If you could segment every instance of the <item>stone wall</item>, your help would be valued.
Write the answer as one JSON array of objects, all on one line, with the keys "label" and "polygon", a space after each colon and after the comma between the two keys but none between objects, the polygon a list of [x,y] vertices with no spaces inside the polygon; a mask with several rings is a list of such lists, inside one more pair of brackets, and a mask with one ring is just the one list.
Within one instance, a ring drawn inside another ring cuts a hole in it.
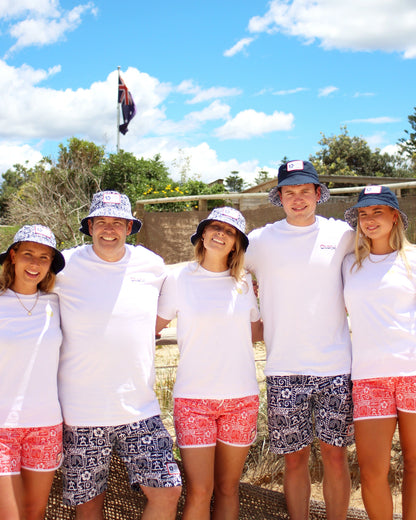
[{"label": "stone wall", "polygon": [[[188,212],[146,212],[138,217],[143,221],[143,226],[138,236],[138,242],[163,257],[167,264],[176,263],[191,260],[193,256],[193,247],[190,242],[190,236],[194,233],[199,222],[209,215],[209,211],[190,211]],[[247,232],[285,217],[283,209],[269,204],[265,204],[253,209],[246,209],[242,211],[246,219],[247,227]],[[317,206],[317,213],[326,217],[343,218],[345,210],[357,200],[356,195],[352,199],[345,197],[340,198],[332,197],[327,203]],[[416,196],[407,196],[400,199],[400,207],[408,215],[410,223],[410,239],[415,242]]]}]

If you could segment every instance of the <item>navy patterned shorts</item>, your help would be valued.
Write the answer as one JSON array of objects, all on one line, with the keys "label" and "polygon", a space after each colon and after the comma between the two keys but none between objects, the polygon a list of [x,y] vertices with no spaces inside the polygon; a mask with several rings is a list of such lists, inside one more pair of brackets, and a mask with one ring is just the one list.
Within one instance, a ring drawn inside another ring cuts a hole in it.
[{"label": "navy patterned shorts", "polygon": [[278,454],[289,454],[300,450],[310,445],[314,437],[314,427],[317,438],[330,445],[344,447],[353,442],[353,414],[352,387],[350,374],[326,377],[301,375],[279,376],[267,376],[268,423],[271,451]]},{"label": "navy patterned shorts", "polygon": [[106,489],[112,451],[114,449],[125,463],[127,467],[130,483],[133,489],[138,489],[141,485],[151,487],[168,487],[181,486],[181,478],[179,469],[174,459],[172,451],[172,440],[158,415],[138,422],[124,425],[114,426],[75,427],[64,425],[63,443],[64,447],[63,478],[63,502],[68,505],[80,505],[103,493]]}]

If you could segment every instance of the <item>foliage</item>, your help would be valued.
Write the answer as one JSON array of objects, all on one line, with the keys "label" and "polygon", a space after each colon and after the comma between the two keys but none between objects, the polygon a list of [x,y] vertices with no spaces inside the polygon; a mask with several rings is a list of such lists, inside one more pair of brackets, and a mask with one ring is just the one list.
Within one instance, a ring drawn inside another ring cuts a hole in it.
[{"label": "foliage", "polygon": [[13,168],[8,169],[3,175],[3,181],[0,187],[0,211],[2,216],[6,212],[7,208],[8,201],[11,195],[15,192],[25,183],[29,180],[33,172],[31,168],[27,168],[27,161],[25,166],[18,164],[14,165]]},{"label": "foliage", "polygon": [[264,183],[268,181],[273,180],[274,177],[270,177],[269,174],[269,172],[265,170],[260,170],[258,173],[257,177],[254,180],[254,185],[258,185]]},{"label": "foliage", "polygon": [[376,176],[380,177],[397,175],[391,156],[387,154],[382,154],[379,149],[372,151],[365,139],[361,137],[351,137],[348,133],[347,127],[341,127],[342,133],[338,135],[327,137],[323,134],[319,143],[322,147],[314,156],[310,156],[311,161],[317,169],[318,174],[331,175]]},{"label": "foliage", "polygon": [[27,181],[20,186],[9,198],[7,204],[8,221],[31,224],[38,223],[49,226],[54,232],[60,247],[67,247],[78,244],[84,240],[78,231],[80,219],[87,213],[93,193],[100,191],[100,184],[99,167],[102,162],[104,154],[103,148],[86,141],[73,138],[69,140],[68,146],[60,145],[58,161],[54,165],[51,160],[44,159],[30,171]]},{"label": "foliage", "polygon": [[230,176],[228,176],[225,180],[225,184],[227,191],[236,193],[240,192],[244,189],[246,184],[244,180],[238,175],[239,171],[232,171]]},{"label": "foliage", "polygon": [[412,171],[412,175],[416,175],[416,107],[414,107],[414,113],[408,116],[408,121],[413,131],[405,130],[404,131],[407,137],[401,138],[399,140],[400,146],[399,144],[400,153],[404,155],[406,159],[410,159],[410,167]]}]

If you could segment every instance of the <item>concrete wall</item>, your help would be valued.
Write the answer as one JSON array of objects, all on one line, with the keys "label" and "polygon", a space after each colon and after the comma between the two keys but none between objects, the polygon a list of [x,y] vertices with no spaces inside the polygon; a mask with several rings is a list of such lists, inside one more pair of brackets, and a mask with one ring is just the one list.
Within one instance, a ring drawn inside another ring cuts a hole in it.
[{"label": "concrete wall", "polygon": [[[167,264],[187,261],[193,259],[193,247],[190,242],[190,236],[194,233],[199,222],[209,215],[209,211],[191,211],[187,212],[147,212],[137,216],[143,221],[143,226],[138,236],[138,242],[162,256]],[[265,204],[252,209],[243,209],[242,212],[246,218],[247,232],[285,217],[283,209],[269,204]],[[317,211],[320,215],[342,219],[346,209],[355,203],[357,196],[350,199],[346,197],[338,198],[332,197],[327,203],[317,206]],[[400,199],[400,207],[408,215],[410,223],[410,239],[415,242],[416,196],[408,196]]]}]

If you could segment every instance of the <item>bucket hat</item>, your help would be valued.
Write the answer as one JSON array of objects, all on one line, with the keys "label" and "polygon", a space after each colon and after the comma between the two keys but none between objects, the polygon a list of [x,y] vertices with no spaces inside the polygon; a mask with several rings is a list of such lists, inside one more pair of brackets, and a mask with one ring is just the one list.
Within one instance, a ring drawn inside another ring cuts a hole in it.
[{"label": "bucket hat", "polygon": [[226,223],[232,226],[238,230],[242,237],[244,250],[247,249],[249,242],[247,235],[245,233],[245,218],[239,211],[234,208],[228,207],[223,207],[219,208],[216,208],[210,213],[208,217],[200,222],[195,233],[191,237],[191,242],[194,246],[202,235],[206,225],[213,221],[218,221]]},{"label": "bucket hat", "polygon": [[81,225],[79,230],[86,235],[91,236],[89,230],[88,222],[90,218],[101,216],[104,217],[109,217],[122,218],[133,222],[132,230],[130,234],[135,234],[140,230],[142,223],[132,215],[130,202],[128,197],[125,195],[115,191],[105,191],[94,194],[90,208],[89,215],[81,220]]},{"label": "bucket hat", "polygon": [[280,198],[279,189],[283,186],[290,186],[306,184],[310,184],[319,185],[321,189],[321,194],[318,203],[325,203],[330,197],[330,193],[328,188],[323,184],[319,182],[318,174],[311,162],[300,160],[292,160],[280,166],[277,179],[279,184],[271,190],[269,194],[269,199],[271,203],[277,206],[282,206]]},{"label": "bucket hat", "polygon": [[54,250],[55,254],[51,264],[51,270],[56,274],[64,268],[65,264],[65,260],[61,252],[56,247],[56,240],[54,235],[50,228],[42,225],[25,225],[14,236],[13,242],[6,251],[0,254],[0,265],[3,264],[13,246],[21,242],[33,242],[45,245],[50,247]]},{"label": "bucket hat", "polygon": [[352,228],[356,229],[358,220],[358,208],[380,205],[383,205],[391,207],[399,211],[404,225],[404,229],[407,229],[408,225],[408,217],[404,212],[400,210],[398,200],[395,194],[386,186],[374,185],[369,185],[360,192],[357,203],[353,206],[345,211],[344,215],[345,219]]}]

